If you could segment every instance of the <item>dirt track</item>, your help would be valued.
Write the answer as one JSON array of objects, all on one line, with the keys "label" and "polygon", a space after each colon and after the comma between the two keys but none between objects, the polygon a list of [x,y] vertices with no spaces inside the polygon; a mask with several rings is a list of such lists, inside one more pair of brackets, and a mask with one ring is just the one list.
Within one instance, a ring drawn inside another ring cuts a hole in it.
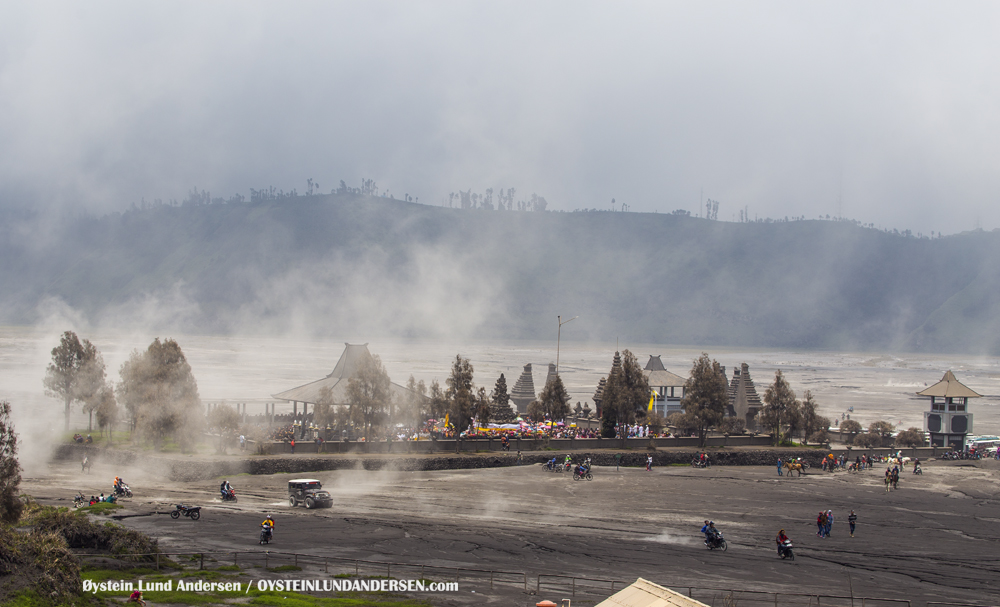
[{"label": "dirt track", "polygon": [[[928,464],[921,478],[905,472],[899,491],[885,493],[880,472],[825,474],[815,471],[800,478],[779,478],[773,468],[740,467],[632,469],[597,468],[594,482],[575,482],[566,474],[544,473],[539,466],[435,472],[341,471],[314,473],[336,498],[333,510],[289,509],[284,488],[291,475],[231,477],[241,499],[236,506],[217,502],[217,483],[184,483],[126,477],[137,495],[127,506],[130,512],[166,511],[177,502],[206,506],[200,522],[158,516],[124,519],[124,523],[158,537],[164,550],[258,550],[257,527],[264,511],[273,513],[278,522],[273,550],[386,561],[528,572],[530,579],[542,572],[632,581],[639,576],[670,586],[693,586],[842,595],[849,592],[848,574],[854,595],[995,604],[1000,591],[1000,563],[995,556],[1000,543],[1000,466],[984,461],[976,467],[954,463]],[[92,475],[80,477],[78,464],[53,464],[47,478],[25,479],[24,490],[43,502],[68,504],[77,489],[90,494],[107,488],[115,470],[94,468]],[[708,552],[697,534],[704,518],[712,518],[730,543],[727,553]],[[544,598],[558,600],[565,592],[544,592],[532,598],[512,586],[487,595],[494,604],[523,604]],[[797,560],[793,563],[776,558],[772,536],[782,526],[796,543]],[[836,519],[831,539],[817,538],[815,520],[818,510],[833,509]],[[483,604],[482,588],[474,595],[433,595],[435,604]],[[857,538],[848,537],[846,518],[851,508],[859,514]]]}]

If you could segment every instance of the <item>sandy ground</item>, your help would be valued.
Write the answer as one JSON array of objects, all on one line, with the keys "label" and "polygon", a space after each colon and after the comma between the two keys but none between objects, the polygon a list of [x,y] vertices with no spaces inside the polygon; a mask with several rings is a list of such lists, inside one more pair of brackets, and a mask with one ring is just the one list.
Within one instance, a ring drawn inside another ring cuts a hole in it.
[{"label": "sandy ground", "polygon": [[[238,504],[221,504],[216,497],[218,483],[182,483],[125,476],[137,496],[126,503],[129,513],[167,512],[175,502],[204,506],[203,517],[197,522],[160,515],[122,519],[122,523],[156,536],[167,551],[258,550],[258,523],[266,511],[276,516],[277,528],[272,550],[385,561],[527,572],[533,591],[537,574],[563,574],[630,581],[640,576],[671,587],[690,586],[898,598],[926,601],[962,601],[994,605],[1000,595],[1000,467],[993,463],[929,462],[922,477],[906,472],[897,491],[886,493],[879,472],[825,474],[815,471],[800,478],[779,478],[774,469],[742,467],[631,469],[597,468],[593,482],[574,482],[570,475],[546,473],[537,465],[512,468],[423,472],[345,470],[313,473],[335,497],[333,509],[308,511],[287,506],[285,487],[290,475],[231,477],[239,496]],[[43,477],[25,479],[22,489],[44,503],[69,505],[77,489],[88,494],[106,491],[117,470],[95,466],[91,475],[80,476],[78,463],[55,463]],[[470,581],[458,594],[426,596],[436,604],[531,604],[545,597],[556,601],[570,595],[563,590],[542,590],[539,597],[527,595],[514,585],[490,590]],[[712,518],[730,543],[726,553],[707,551],[698,532],[704,518]],[[776,558],[773,536],[783,527],[796,544],[796,562]],[[833,509],[836,520],[831,538],[817,538],[815,520],[819,509]],[[846,519],[851,508],[860,516],[856,538],[849,537]]]}]

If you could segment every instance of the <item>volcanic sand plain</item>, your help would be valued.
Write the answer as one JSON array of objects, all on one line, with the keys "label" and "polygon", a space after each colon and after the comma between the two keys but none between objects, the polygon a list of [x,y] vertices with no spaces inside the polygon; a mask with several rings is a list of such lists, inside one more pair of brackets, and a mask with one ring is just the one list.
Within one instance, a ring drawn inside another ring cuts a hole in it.
[{"label": "volcanic sand plain", "polygon": [[[244,475],[228,478],[239,494],[238,504],[219,502],[217,481],[181,482],[125,474],[136,496],[123,502],[123,514],[158,514],[122,518],[121,523],[157,537],[164,552],[259,551],[258,528],[265,512],[274,515],[277,525],[271,551],[343,558],[527,573],[531,592],[540,573],[632,582],[639,576],[667,586],[896,598],[902,599],[996,604],[1000,591],[1000,464],[985,462],[927,462],[921,477],[905,471],[897,491],[885,492],[882,468],[858,473],[809,471],[801,477],[778,477],[775,468],[670,466],[652,469],[597,467],[592,481],[574,481],[571,475],[545,472],[540,465],[466,470],[426,471],[344,470],[300,474]],[[22,489],[43,504],[70,505],[76,490],[88,495],[106,492],[118,469],[96,464],[89,475],[81,475],[78,463],[54,462],[44,477],[26,478]],[[526,593],[520,579],[499,576],[492,592],[485,581],[462,583],[459,593],[422,596],[437,605],[526,604],[569,597],[568,586],[543,588],[537,597]],[[332,509],[291,508],[287,501],[287,480],[298,477],[318,478],[335,498]],[[714,520],[729,542],[727,552],[707,551],[698,531],[706,518]],[[783,527],[795,543],[796,561],[778,559],[773,536]],[[833,509],[835,521],[831,538],[817,538],[815,521],[819,510]],[[199,521],[165,516],[178,503],[204,507]],[[589,605],[610,593],[610,586],[593,583],[595,594],[585,595],[582,581],[577,602]],[[858,515],[856,538],[848,537],[847,515],[852,508]],[[416,570],[392,571],[393,577],[416,578]]]}]

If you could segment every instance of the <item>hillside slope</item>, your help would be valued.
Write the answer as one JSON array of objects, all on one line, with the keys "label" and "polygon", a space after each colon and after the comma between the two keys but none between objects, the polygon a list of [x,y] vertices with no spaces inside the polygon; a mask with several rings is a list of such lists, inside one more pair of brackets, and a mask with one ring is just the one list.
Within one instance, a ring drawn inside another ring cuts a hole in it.
[{"label": "hillside slope", "polygon": [[6,215],[0,231],[2,323],[33,323],[39,303],[57,297],[98,323],[138,323],[176,330],[301,332],[326,335],[365,336],[530,338],[552,334],[556,315],[580,315],[570,339],[632,339],[660,343],[772,347],[891,349],[1000,353],[996,320],[1000,302],[999,233],[971,233],[932,240],[908,238],[837,222],[725,223],[683,216],[628,213],[546,213],[449,209],[351,195],[302,197],[256,204],[161,207],[96,218],[66,218],[50,224],[30,215]]}]

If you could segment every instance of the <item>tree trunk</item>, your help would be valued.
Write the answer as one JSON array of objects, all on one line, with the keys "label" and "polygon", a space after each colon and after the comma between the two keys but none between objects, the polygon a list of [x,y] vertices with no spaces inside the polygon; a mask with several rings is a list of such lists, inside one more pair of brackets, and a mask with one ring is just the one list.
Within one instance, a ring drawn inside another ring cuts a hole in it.
[{"label": "tree trunk", "polygon": [[64,431],[68,432],[69,428],[70,408],[71,400],[68,396],[65,401],[65,424]]},{"label": "tree trunk", "polygon": [[92,432],[93,413],[92,409],[89,413],[88,432]]}]

